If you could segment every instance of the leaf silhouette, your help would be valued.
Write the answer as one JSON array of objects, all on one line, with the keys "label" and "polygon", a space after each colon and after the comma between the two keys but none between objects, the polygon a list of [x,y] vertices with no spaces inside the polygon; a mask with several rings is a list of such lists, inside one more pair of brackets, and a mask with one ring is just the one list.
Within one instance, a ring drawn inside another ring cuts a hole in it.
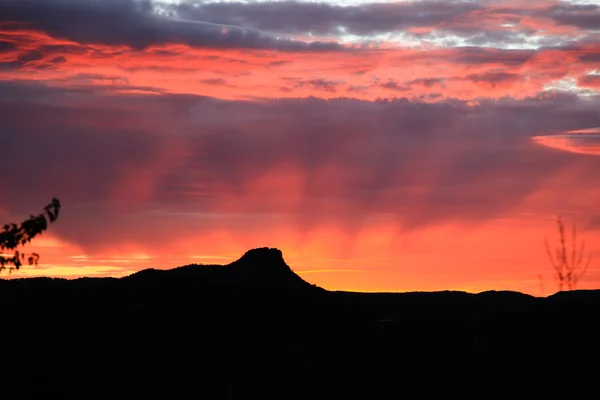
[{"label": "leaf silhouette", "polygon": [[[32,215],[20,224],[12,223],[3,224],[3,230],[0,234],[0,252],[10,251],[14,251],[13,256],[0,256],[0,272],[9,268],[9,273],[16,269],[19,269],[25,259],[25,254],[20,252],[17,248],[25,245],[48,229],[50,223],[55,222],[60,214],[61,204],[57,198],[53,198],[51,202],[44,208],[44,212],[38,215]],[[40,257],[36,252],[27,257],[28,265],[37,265]]]}]

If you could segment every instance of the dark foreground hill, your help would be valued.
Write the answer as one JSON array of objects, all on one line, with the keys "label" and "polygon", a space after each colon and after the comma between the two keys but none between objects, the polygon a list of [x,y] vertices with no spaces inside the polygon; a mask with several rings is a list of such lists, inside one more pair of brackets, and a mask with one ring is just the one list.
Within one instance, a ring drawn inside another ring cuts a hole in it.
[{"label": "dark foreground hill", "polygon": [[310,399],[455,396],[485,398],[552,398],[561,394],[577,398],[582,393],[598,394],[600,343],[600,291],[565,292],[543,299],[512,292],[487,292],[476,295],[458,292],[383,294],[330,292],[301,280],[285,263],[280,250],[264,248],[248,251],[240,260],[225,266],[187,266],[169,270],[145,270],[124,278],[62,280],[45,278],[39,279],[0,280],[3,379],[0,394],[18,393],[19,398],[66,392],[85,398],[108,395],[113,397],[224,398]]}]

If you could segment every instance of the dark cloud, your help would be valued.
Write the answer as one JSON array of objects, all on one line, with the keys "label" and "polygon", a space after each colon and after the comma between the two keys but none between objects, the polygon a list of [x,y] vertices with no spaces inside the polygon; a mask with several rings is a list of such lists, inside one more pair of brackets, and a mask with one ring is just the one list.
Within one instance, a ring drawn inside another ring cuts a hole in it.
[{"label": "dark cloud", "polygon": [[[13,53],[14,60],[8,61],[0,62],[0,67],[7,68],[13,68],[17,69],[27,67],[31,69],[39,69],[37,70],[56,68],[57,65],[67,62],[67,58],[63,55],[60,55],[60,49],[65,46],[44,46],[40,46],[34,50],[25,51],[20,53],[16,52]],[[11,50],[15,50],[18,46],[11,44]],[[69,55],[68,50],[64,54]]]},{"label": "dark cloud", "polygon": [[111,84],[128,85],[129,83],[127,78],[119,76],[98,74],[90,73],[78,73],[71,76],[70,80],[80,84],[92,84],[95,82],[110,82]]},{"label": "dark cloud", "polygon": [[519,50],[507,49],[485,48],[473,46],[465,46],[451,49],[442,49],[432,52],[417,52],[399,56],[397,62],[426,62],[428,63],[437,61],[468,65],[483,65],[487,67],[496,64],[500,66],[513,67],[521,67],[536,55],[536,51],[532,50]]},{"label": "dark cloud", "polygon": [[395,80],[393,79],[389,79],[388,81],[384,83],[380,83],[380,86],[387,89],[390,89],[402,92],[410,90],[410,87],[400,84]]},{"label": "dark cloud", "polygon": [[[482,2],[472,1],[445,1],[431,0],[391,3],[380,3],[345,6],[334,5],[321,2],[298,2],[294,1],[272,2],[206,2],[199,0],[183,2],[170,8],[173,14],[185,19],[257,29],[263,31],[286,34],[336,36],[347,34],[365,36],[396,32],[411,32],[415,37],[430,38],[430,28],[440,35],[455,35],[473,45],[509,43],[522,43],[525,35],[534,34],[540,30],[528,24],[519,25],[523,18],[538,19],[553,19],[557,24],[576,26],[580,28],[593,30],[600,26],[600,7],[596,5],[575,5],[566,3],[544,7],[512,7],[506,5],[491,7]],[[538,38],[538,44],[544,46],[559,45],[564,38]],[[512,24],[515,29],[507,30],[502,28],[500,24]],[[428,28],[423,32],[411,31],[412,28]]]},{"label": "dark cloud", "polygon": [[521,75],[514,73],[510,73],[499,71],[497,72],[489,71],[484,73],[478,74],[471,74],[466,77],[466,79],[478,83],[485,83],[496,84],[515,81],[519,79]]},{"label": "dark cloud", "polygon": [[592,4],[572,4],[564,3],[550,9],[548,15],[559,24],[575,26],[584,29],[597,30],[600,25],[600,6]]},{"label": "dark cloud", "polygon": [[451,21],[460,15],[467,14],[482,7],[472,2],[436,1],[403,2],[395,4],[370,4],[355,6],[339,6],[315,2],[314,3],[289,1],[279,2],[249,2],[205,3],[201,1],[182,2],[172,10],[182,18],[221,24],[255,28],[259,30],[283,33],[325,35],[338,34],[344,31],[356,35],[369,35],[397,31],[419,26],[432,26]]},{"label": "dark cloud", "polygon": [[578,61],[585,64],[589,64],[593,67],[600,62],[600,46],[598,46],[598,37],[594,38],[589,38],[559,46],[550,50],[556,50],[561,51],[576,57]]},{"label": "dark cloud", "polygon": [[504,50],[474,47],[462,47],[451,53],[449,55],[452,61],[467,64],[491,64],[498,63],[516,67],[524,64],[534,56],[535,51],[529,50]]},{"label": "dark cloud", "polygon": [[35,51],[30,51],[18,56],[14,61],[10,61],[0,62],[0,68],[21,68],[25,66],[29,63],[34,61],[38,61],[43,58],[43,54],[38,51],[34,50]]},{"label": "dark cloud", "polygon": [[340,83],[330,80],[320,78],[322,79],[317,79],[299,80],[295,83],[297,87],[309,86],[319,90],[330,92],[336,92],[336,87]]},{"label": "dark cloud", "polygon": [[[400,227],[415,228],[450,220],[479,221],[508,214],[540,188],[548,188],[558,171],[576,171],[546,207],[568,207],[570,190],[588,188],[600,166],[600,157],[582,157],[532,144],[530,137],[549,133],[600,126],[599,99],[580,99],[572,95],[541,96],[520,101],[511,99],[483,100],[475,106],[452,100],[431,104],[402,100],[367,102],[343,99],[328,101],[313,98],[293,100],[227,101],[191,96],[121,96],[102,94],[98,88],[72,88],[67,91],[14,81],[0,86],[0,119],[2,123],[0,170],[4,189],[0,194],[0,204],[13,215],[30,213],[54,195],[65,203],[64,218],[55,230],[64,238],[88,247],[102,246],[121,241],[138,241],[152,245],[173,239],[172,232],[182,235],[216,228],[255,228],[261,215],[282,215],[304,229],[328,220],[355,229],[373,213],[395,214]],[[269,189],[256,189],[256,181],[290,164],[300,171],[300,197],[293,201],[276,201],[278,195],[286,195],[288,188],[274,182]]]},{"label": "dark cloud", "polygon": [[[529,39],[535,39],[535,44],[529,42],[528,47],[534,46],[535,48],[560,46],[569,41],[568,38],[562,35],[547,35],[535,28],[515,28],[511,30],[501,30],[497,28],[483,28],[476,24],[462,28],[455,27],[441,28],[436,31],[436,36],[439,37],[449,36],[451,39],[444,39],[454,45],[464,45],[486,47],[500,47],[508,45],[517,45],[522,46],[527,44]],[[421,35],[425,39],[430,39],[425,35]],[[452,40],[452,35],[456,38]]]},{"label": "dark cloud", "polygon": [[202,80],[202,82],[210,85],[222,86],[227,85],[227,81],[223,79],[219,78],[213,78],[209,79],[206,79]]},{"label": "dark cloud", "polygon": [[37,61],[43,59],[43,54],[37,50],[33,50],[31,51],[21,55],[18,57],[18,61],[23,64],[26,64],[33,61]]},{"label": "dark cloud", "polygon": [[9,42],[0,40],[0,53],[5,52],[12,51],[17,47],[11,42]]},{"label": "dark cloud", "polygon": [[418,78],[420,79],[416,79],[406,82],[405,84],[409,86],[414,85],[419,85],[424,86],[429,88],[433,87],[437,85],[444,86],[445,79],[441,78]]},{"label": "dark cloud", "polygon": [[[532,24],[519,24],[523,18],[538,19],[551,19],[558,24],[576,26],[582,29],[593,30],[600,24],[600,7],[596,5],[559,4],[546,7],[491,7],[479,2],[426,0],[422,1],[342,6],[316,2],[219,2],[187,1],[176,4],[166,4],[151,0],[0,0],[0,21],[5,29],[16,30],[33,27],[47,32],[54,37],[66,38],[82,44],[128,45],[136,49],[168,43],[184,43],[195,47],[270,49],[286,51],[329,51],[346,49],[338,43],[314,41],[310,43],[291,39],[295,35],[339,37],[349,34],[368,40],[368,36],[400,31],[425,40],[442,40],[451,46],[465,43],[475,46],[484,46],[526,42],[526,36],[542,32]],[[549,47],[563,44],[566,39],[555,35],[536,35],[536,45]],[[515,24],[514,29],[506,30],[500,24]]]},{"label": "dark cloud", "polygon": [[287,51],[309,50],[314,51],[343,49],[338,44],[319,42],[304,42],[275,37],[254,29],[200,22],[175,20],[156,13],[155,3],[149,0],[91,0],[87,1],[71,0],[0,0],[0,22],[11,22],[13,25],[4,25],[3,29],[23,29],[23,24],[42,30],[55,37],[69,39],[82,44],[99,43],[113,45],[127,45],[137,49],[143,49],[151,45],[158,45],[168,43],[182,43],[198,47],[272,49]]},{"label": "dark cloud", "polygon": [[47,55],[57,54],[66,55],[84,55],[93,52],[92,48],[80,45],[61,44],[59,45],[43,45],[38,47],[37,51]]},{"label": "dark cloud", "polygon": [[63,56],[58,56],[49,60],[50,63],[53,64],[61,64],[67,62],[67,59]]},{"label": "dark cloud", "polygon": [[600,62],[600,49],[596,49],[595,51],[583,51],[579,56],[580,61],[584,62],[585,63],[596,64]]}]

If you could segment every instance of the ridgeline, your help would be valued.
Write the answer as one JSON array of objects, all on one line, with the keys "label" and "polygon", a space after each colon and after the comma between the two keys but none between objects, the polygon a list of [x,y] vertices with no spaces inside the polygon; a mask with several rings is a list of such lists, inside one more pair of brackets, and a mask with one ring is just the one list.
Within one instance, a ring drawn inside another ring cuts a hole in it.
[{"label": "ridgeline", "polygon": [[208,399],[229,398],[311,399],[451,396],[487,398],[537,398],[597,391],[600,345],[598,339],[600,291],[562,292],[544,299],[513,292],[487,292],[476,294],[453,292],[379,294],[328,291],[304,281],[289,268],[278,249],[262,248],[249,251],[238,260],[225,266],[188,265],[170,270],[148,269],[123,278],[85,278],[73,280],[42,278],[0,280],[1,321],[6,390],[17,390],[21,397],[56,394],[145,396],[158,393],[175,398],[195,396]]}]

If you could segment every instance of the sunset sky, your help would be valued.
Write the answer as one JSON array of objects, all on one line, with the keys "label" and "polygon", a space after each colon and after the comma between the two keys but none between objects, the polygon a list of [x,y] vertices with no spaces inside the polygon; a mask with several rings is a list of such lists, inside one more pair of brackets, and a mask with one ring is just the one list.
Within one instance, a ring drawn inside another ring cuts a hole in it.
[{"label": "sunset sky", "polygon": [[59,221],[27,249],[41,253],[40,266],[23,268],[11,276],[123,276],[144,268],[168,268],[191,263],[229,263],[251,248],[267,246],[281,249],[288,264],[305,279],[328,289],[370,291],[459,290],[516,290],[544,296],[557,290],[543,240],[557,241],[556,216],[577,225],[594,259],[579,288],[600,288],[600,0],[473,0],[367,1],[363,0],[273,1],[0,0],[0,222],[18,222],[39,211],[56,195],[64,205]]}]

